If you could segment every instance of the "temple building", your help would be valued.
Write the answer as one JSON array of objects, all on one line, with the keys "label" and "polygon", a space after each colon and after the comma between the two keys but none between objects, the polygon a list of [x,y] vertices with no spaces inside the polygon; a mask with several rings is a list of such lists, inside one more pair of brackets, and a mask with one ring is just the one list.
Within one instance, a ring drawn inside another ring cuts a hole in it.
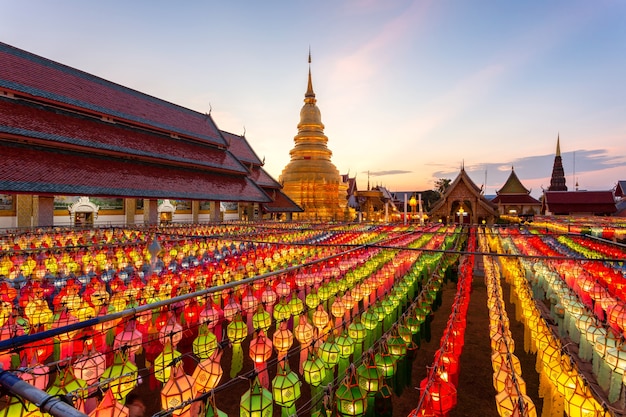
[{"label": "temple building", "polygon": [[567,191],[566,181],[563,168],[560,147],[560,136],[557,136],[557,144],[556,151],[550,184],[547,191]]},{"label": "temple building", "polygon": [[526,189],[517,176],[512,166],[511,172],[505,184],[497,191],[497,196],[490,202],[497,206],[500,215],[509,215],[514,216],[539,214],[541,207],[541,202],[530,195],[530,190]]},{"label": "temple building", "polygon": [[309,53],[309,64],[308,83],[303,106],[300,112],[300,121],[298,125],[298,133],[294,138],[295,146],[290,152],[291,160],[283,170],[279,180],[286,195],[305,211],[298,213],[293,213],[293,219],[298,220],[335,221],[349,220],[350,212],[347,203],[347,192],[348,184],[343,181],[343,177],[331,161],[332,152],[327,146],[328,139],[324,132],[324,126],[321,120],[321,115],[313,88],[310,67],[311,59]]},{"label": "temple building", "polygon": [[50,60],[0,42],[0,150],[4,169],[0,169],[0,228],[43,226],[94,226],[116,224],[152,224],[178,222],[216,222],[227,220],[276,218],[301,209],[281,192],[280,185],[262,169],[263,162],[255,155],[246,139],[219,130],[210,114],[197,112]]},{"label": "temple building", "polygon": [[459,174],[455,179],[448,187],[445,192],[435,205],[430,209],[429,216],[430,220],[435,222],[450,223],[473,224],[490,224],[494,223],[498,216],[497,211],[491,202],[487,201],[482,193],[482,189],[475,184],[468,175],[463,166]]}]

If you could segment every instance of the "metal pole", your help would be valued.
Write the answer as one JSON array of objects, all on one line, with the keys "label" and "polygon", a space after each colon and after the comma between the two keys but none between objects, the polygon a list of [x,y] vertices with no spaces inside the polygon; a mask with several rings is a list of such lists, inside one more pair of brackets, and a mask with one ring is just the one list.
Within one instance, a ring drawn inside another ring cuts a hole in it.
[{"label": "metal pole", "polygon": [[87,417],[87,415],[79,411],[64,401],[58,396],[52,396],[45,392],[27,383],[10,372],[2,370],[0,373],[0,385],[11,393],[16,394],[36,405],[42,412],[46,412],[56,417]]}]

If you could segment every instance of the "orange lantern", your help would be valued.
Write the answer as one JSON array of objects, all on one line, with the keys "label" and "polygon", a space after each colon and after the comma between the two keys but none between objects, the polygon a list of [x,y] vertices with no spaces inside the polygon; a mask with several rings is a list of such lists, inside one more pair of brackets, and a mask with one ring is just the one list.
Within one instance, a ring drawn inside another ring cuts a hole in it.
[{"label": "orange lantern", "polygon": [[191,402],[194,398],[196,394],[193,379],[188,375],[184,373],[181,361],[174,368],[170,375],[170,378],[161,390],[161,399],[162,409],[171,412],[173,416],[192,415],[187,413],[191,411]]},{"label": "orange lantern", "polygon": [[210,357],[204,360],[197,365],[192,375],[192,379],[194,382],[196,392],[208,392],[214,389],[220,381],[223,374],[223,370],[221,366],[220,361],[223,351],[221,350],[216,350]]}]

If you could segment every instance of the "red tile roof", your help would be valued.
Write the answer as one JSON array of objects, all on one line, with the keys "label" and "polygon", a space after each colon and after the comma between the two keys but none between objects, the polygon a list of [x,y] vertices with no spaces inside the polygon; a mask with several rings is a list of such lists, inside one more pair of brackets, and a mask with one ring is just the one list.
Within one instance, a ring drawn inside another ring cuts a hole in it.
[{"label": "red tile roof", "polygon": [[209,169],[240,174],[248,173],[232,154],[216,147],[199,142],[172,138],[171,137],[121,125],[109,123],[60,110],[54,111],[35,105],[24,103],[19,100],[0,98],[0,132],[19,137],[31,138],[51,146],[87,149],[91,152],[126,155],[144,159],[158,159],[169,163],[201,166]]},{"label": "red tile roof", "polygon": [[47,59],[0,42],[0,88],[16,94],[34,98],[39,101],[61,105],[66,107],[84,110],[118,119],[124,120],[154,129],[175,133],[224,147],[226,143],[210,116],[168,102]]},{"label": "red tile roof", "polygon": [[40,147],[11,145],[7,144],[2,147],[2,164],[0,164],[0,192],[48,195],[86,195],[116,197],[163,198],[229,201],[237,201],[270,202],[268,196],[247,177],[219,174],[203,170],[140,162],[135,160],[99,156]]},{"label": "red tile roof", "polygon": [[255,183],[264,188],[282,188],[282,186],[261,167],[254,167],[250,173],[250,177]]},{"label": "red tile roof", "polygon": [[266,189],[266,191],[273,201],[263,204],[264,211],[268,213],[303,212],[304,210],[300,207],[298,205],[279,189]]},{"label": "red tile roof", "polygon": [[612,214],[617,210],[612,191],[545,191],[543,204],[552,214],[570,214],[581,213],[604,214]]},{"label": "red tile roof", "polygon": [[228,150],[233,153],[238,160],[245,163],[259,166],[263,165],[263,163],[256,154],[245,137],[227,132],[221,131],[222,134],[229,146]]}]

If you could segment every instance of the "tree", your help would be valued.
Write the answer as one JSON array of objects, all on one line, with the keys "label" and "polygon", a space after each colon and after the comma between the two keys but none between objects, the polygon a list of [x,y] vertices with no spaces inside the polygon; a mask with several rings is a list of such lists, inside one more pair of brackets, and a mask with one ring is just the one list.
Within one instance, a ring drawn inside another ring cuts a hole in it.
[{"label": "tree", "polygon": [[443,178],[441,178],[435,181],[435,189],[434,189],[439,195],[443,195],[451,183],[451,179]]}]

